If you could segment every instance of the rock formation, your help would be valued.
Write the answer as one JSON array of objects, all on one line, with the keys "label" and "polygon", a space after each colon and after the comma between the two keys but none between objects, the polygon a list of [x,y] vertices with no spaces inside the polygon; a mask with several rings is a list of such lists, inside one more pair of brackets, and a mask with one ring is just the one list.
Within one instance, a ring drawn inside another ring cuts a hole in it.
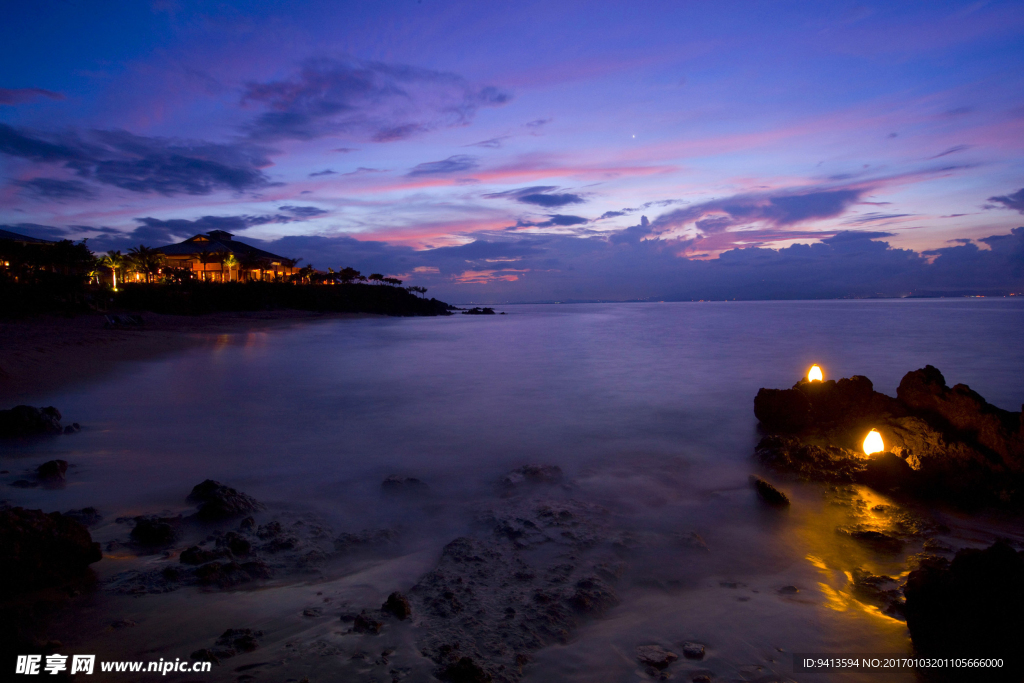
[{"label": "rock formation", "polygon": [[[869,378],[861,376],[823,382],[802,380],[788,390],[760,389],[754,401],[755,413],[766,435],[757,446],[756,456],[769,467],[794,472],[806,479],[864,483],[880,490],[941,499],[966,505],[1020,502],[1024,491],[1024,425],[1021,414],[998,409],[964,384],[948,388],[941,373],[931,365],[904,376],[895,399],[875,391]],[[880,432],[887,451],[869,456],[863,455],[862,442],[871,428]]]}]

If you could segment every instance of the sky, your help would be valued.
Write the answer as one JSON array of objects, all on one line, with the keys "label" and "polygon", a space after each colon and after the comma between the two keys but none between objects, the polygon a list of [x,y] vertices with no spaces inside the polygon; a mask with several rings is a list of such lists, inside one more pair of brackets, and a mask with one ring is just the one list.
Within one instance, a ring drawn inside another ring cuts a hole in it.
[{"label": "sky", "polygon": [[49,239],[87,239],[93,251],[170,244],[212,228],[322,270],[347,266],[394,276],[452,302],[793,298],[1024,293],[1024,2],[742,2],[691,0],[626,2],[475,2],[400,0],[386,2],[39,0],[6,6],[0,30],[0,228]]}]

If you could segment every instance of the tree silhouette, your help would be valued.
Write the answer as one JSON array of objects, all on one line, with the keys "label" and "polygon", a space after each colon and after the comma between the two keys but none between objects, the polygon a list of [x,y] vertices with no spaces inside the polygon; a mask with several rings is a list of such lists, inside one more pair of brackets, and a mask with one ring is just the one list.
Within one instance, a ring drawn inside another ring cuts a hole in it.
[{"label": "tree silhouette", "polygon": [[378,283],[383,282],[384,278],[383,274],[377,273],[372,273],[368,278],[371,282]]},{"label": "tree silhouette", "polygon": [[129,249],[129,259],[134,268],[144,275],[147,283],[152,282],[153,278],[159,273],[163,260],[163,255],[153,249],[140,244],[139,246]]},{"label": "tree silhouette", "polygon": [[110,269],[112,274],[112,280],[113,290],[117,292],[117,271],[123,267],[125,262],[125,258],[119,250],[111,250],[101,259],[103,266]]},{"label": "tree silhouette", "polygon": [[361,277],[361,272],[350,267],[344,267],[338,274],[338,279],[344,284],[349,284]]}]

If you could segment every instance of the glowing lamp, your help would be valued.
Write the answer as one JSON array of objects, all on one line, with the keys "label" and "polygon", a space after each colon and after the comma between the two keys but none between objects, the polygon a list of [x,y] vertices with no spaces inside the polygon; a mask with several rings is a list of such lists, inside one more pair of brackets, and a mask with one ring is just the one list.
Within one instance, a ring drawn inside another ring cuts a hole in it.
[{"label": "glowing lamp", "polygon": [[863,451],[868,455],[885,451],[881,435],[873,428],[866,437],[863,443]]},{"label": "glowing lamp", "polygon": [[807,378],[809,382],[814,381],[823,381],[823,373],[821,368],[816,364],[810,368],[808,373]]}]

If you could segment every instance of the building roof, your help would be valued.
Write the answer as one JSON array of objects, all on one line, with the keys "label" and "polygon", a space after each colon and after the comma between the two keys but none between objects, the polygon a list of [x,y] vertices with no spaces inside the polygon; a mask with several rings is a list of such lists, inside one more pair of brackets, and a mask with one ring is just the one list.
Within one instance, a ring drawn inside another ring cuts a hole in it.
[{"label": "building roof", "polygon": [[5,230],[0,229],[0,240],[20,242],[27,244],[56,244],[56,241],[41,239],[23,235]]},{"label": "building roof", "polygon": [[170,256],[190,256],[205,253],[227,252],[235,255],[239,258],[256,258],[282,262],[285,258],[257,248],[251,245],[234,240],[232,234],[225,231],[215,230],[204,234],[198,234],[180,243],[156,248],[154,251]]}]

